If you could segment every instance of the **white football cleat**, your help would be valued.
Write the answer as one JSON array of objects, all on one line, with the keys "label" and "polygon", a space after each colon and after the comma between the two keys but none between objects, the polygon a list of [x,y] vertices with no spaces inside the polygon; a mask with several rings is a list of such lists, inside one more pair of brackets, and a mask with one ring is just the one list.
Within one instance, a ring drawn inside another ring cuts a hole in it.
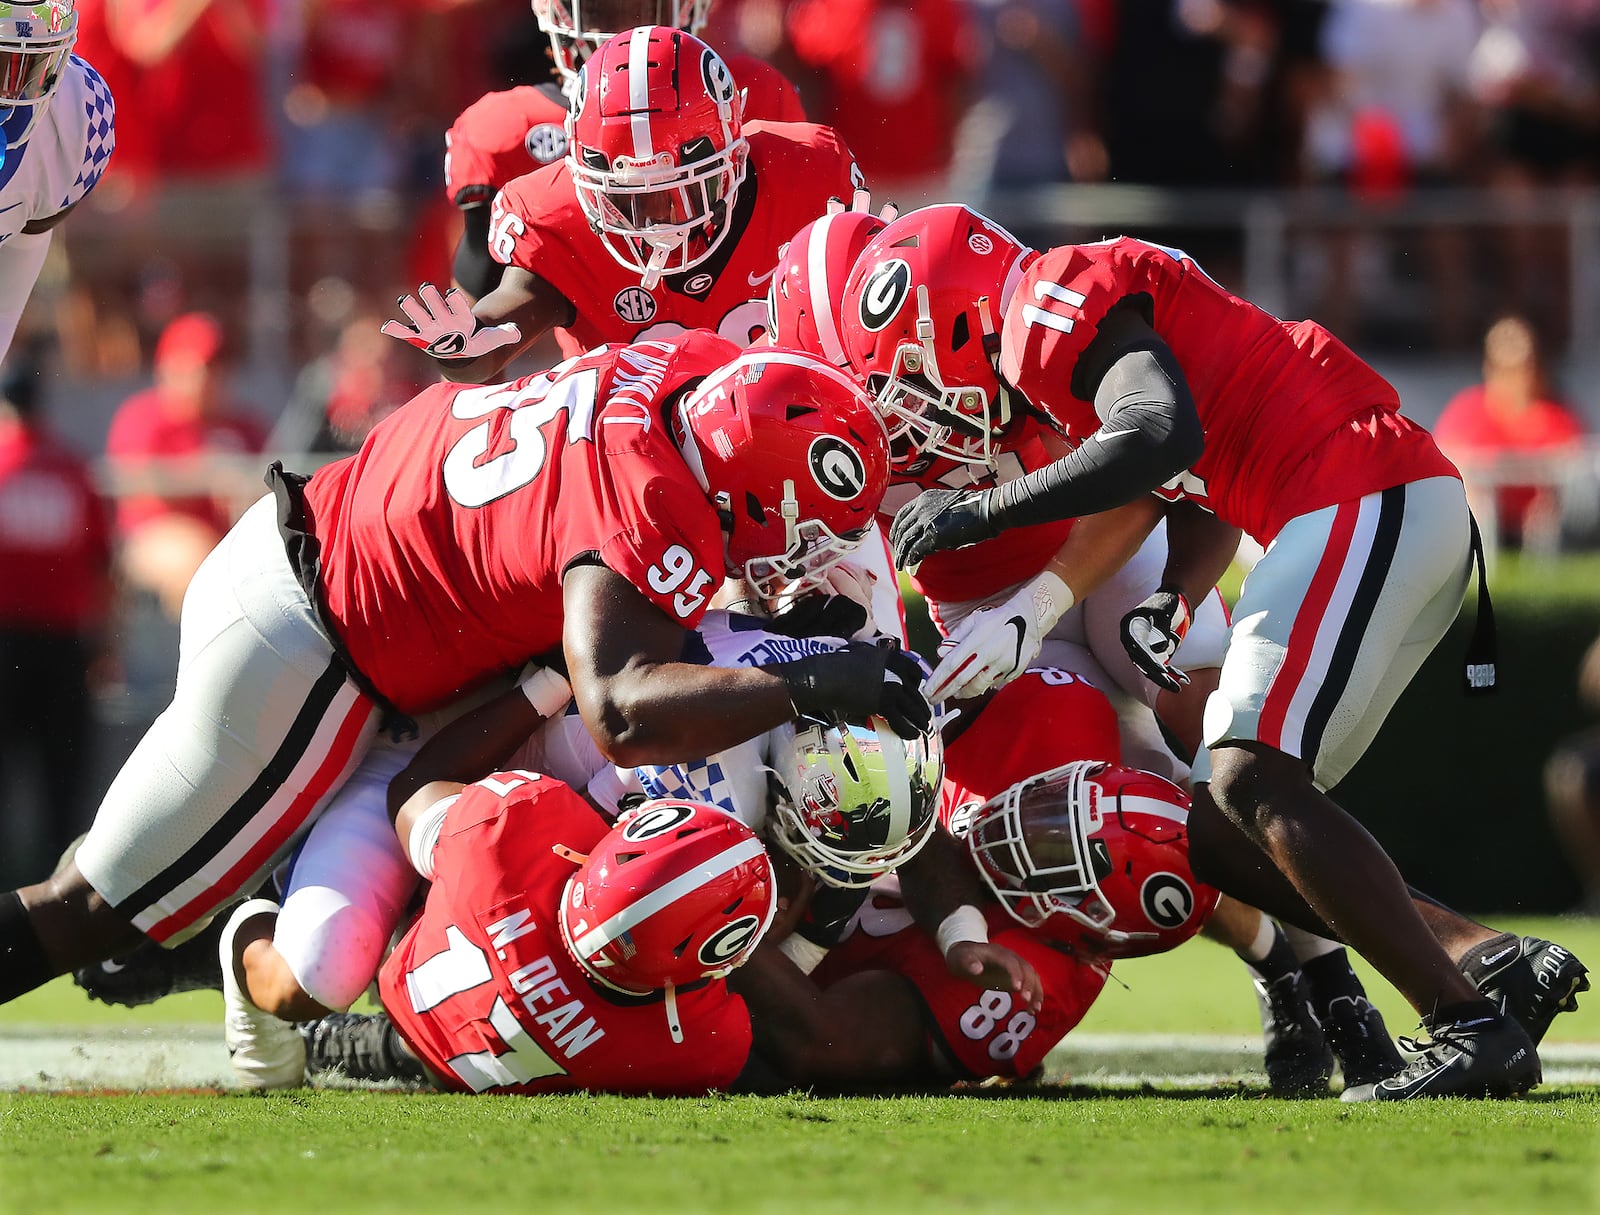
[{"label": "white football cleat", "polygon": [[300,1087],[305,1083],[306,1053],[304,1041],[294,1024],[264,1012],[250,1001],[238,978],[234,942],[240,927],[247,921],[263,914],[277,915],[280,905],[265,899],[249,899],[234,909],[223,931],[219,945],[225,1012],[225,1039],[237,1085],[248,1088],[273,1089]]}]

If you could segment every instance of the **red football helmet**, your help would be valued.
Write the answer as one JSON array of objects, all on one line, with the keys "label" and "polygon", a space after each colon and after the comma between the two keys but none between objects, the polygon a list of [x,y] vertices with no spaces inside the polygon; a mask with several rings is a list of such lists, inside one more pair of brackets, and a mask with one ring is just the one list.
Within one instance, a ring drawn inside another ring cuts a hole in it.
[{"label": "red football helmet", "polygon": [[897,467],[908,466],[927,456],[940,456],[966,463],[990,464],[993,440],[1011,423],[1011,403],[998,374],[1000,318],[1033,253],[998,225],[961,204],[940,204],[902,215],[875,236],[858,257],[843,292],[841,328],[844,352],[854,370],[864,377],[889,427]]},{"label": "red football helmet", "polygon": [[580,68],[600,45],[620,32],[644,25],[668,26],[698,35],[707,22],[711,0],[532,0],[532,7],[540,30],[549,37],[556,69],[566,83],[574,80]]},{"label": "red football helmet", "polygon": [[869,214],[870,196],[866,190],[858,190],[849,211],[837,199],[830,202],[827,214],[802,228],[789,243],[782,247],[768,293],[768,335],[773,344],[811,351],[842,367],[848,367],[840,336],[840,314],[844,285],[856,260],[868,242],[897,215],[891,203],[878,215]]},{"label": "red football helmet", "polygon": [[641,274],[643,287],[650,290],[663,274],[680,274],[709,259],[729,233],[728,218],[745,175],[748,146],[741,133],[739,93],[728,66],[714,50],[690,34],[660,26],[641,26],[612,37],[585,63],[576,84],[567,119],[568,147],[567,162],[580,206],[614,260]]},{"label": "red football helmet", "polygon": [[16,148],[27,140],[58,87],[78,33],[78,17],[72,0],[42,0],[37,3],[8,4],[0,16],[0,120],[9,124],[17,110],[27,110],[28,118],[18,127],[7,126],[6,148]]},{"label": "red football helmet", "polygon": [[826,572],[854,550],[874,518],[890,478],[888,441],[884,426],[862,388],[850,377],[813,354],[775,348],[753,348],[704,380],[678,403],[673,432],[688,464],[720,513],[724,530],[729,574],[743,574],[763,598],[822,585]]},{"label": "red football helmet", "polygon": [[707,804],[675,799],[649,801],[620,817],[566,884],[558,917],[560,935],[571,955],[591,978],[613,989],[638,994],[724,976],[748,959],[773,919],[777,904],[777,889],[770,858],[754,832],[730,814]]},{"label": "red football helmet", "polygon": [[1074,761],[1019,782],[978,809],[964,838],[988,886],[1017,921],[1072,943],[1086,942],[1097,955],[1128,958],[1167,951],[1195,934],[1214,910],[1220,893],[1196,880],[1188,862],[1188,797],[1176,786],[1153,774],[1096,761]]}]

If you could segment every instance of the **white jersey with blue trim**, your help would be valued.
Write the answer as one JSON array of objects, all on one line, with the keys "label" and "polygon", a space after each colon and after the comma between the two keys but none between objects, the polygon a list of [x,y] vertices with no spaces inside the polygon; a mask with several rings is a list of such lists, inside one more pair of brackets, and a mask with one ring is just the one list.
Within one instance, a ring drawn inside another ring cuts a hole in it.
[{"label": "white jersey with blue trim", "polygon": [[[24,144],[7,150],[0,171],[0,244],[18,234],[27,223],[53,217],[80,201],[100,180],[115,146],[114,103],[109,89],[96,69],[76,55],[69,57],[59,85]],[[27,112],[18,109],[4,125],[25,120]]]},{"label": "white jersey with blue trim", "polygon": [[[787,723],[704,759],[671,766],[644,766],[633,769],[638,788],[651,798],[670,797],[709,802],[734,815],[758,833],[762,830],[771,804],[769,778],[777,750],[793,737],[793,723]],[[761,619],[715,610],[706,615],[684,659],[722,667],[764,666],[833,651],[846,643],[833,638],[796,638],[770,632]]]}]

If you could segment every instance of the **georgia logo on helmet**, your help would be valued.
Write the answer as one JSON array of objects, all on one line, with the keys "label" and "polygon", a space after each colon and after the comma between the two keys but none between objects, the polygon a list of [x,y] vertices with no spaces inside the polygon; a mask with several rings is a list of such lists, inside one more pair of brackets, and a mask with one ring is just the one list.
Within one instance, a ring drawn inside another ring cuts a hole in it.
[{"label": "georgia logo on helmet", "polygon": [[618,33],[640,26],[653,24],[672,27],[697,36],[707,24],[711,0],[530,0],[539,29],[549,38],[554,65],[564,84],[570,87],[581,67],[598,47]]},{"label": "georgia logo on helmet", "polygon": [[614,261],[640,274],[643,288],[652,289],[664,274],[681,274],[707,261],[729,235],[729,218],[745,175],[749,147],[741,132],[739,97],[726,63],[704,42],[678,29],[646,25],[622,32],[603,43],[584,65],[567,120],[567,163],[580,208]]},{"label": "georgia logo on helmet", "polygon": [[1019,782],[977,809],[964,839],[988,887],[1017,921],[1071,944],[1084,944],[1097,956],[1113,958],[1165,952],[1195,934],[1214,910],[1220,893],[1195,879],[1188,861],[1188,798],[1178,787],[1154,774],[1102,762],[1080,760],[1056,767]]},{"label": "georgia logo on helmet", "polygon": [[938,716],[917,739],[903,739],[881,718],[873,718],[869,727],[829,724],[805,718],[783,731],[774,764],[782,794],[774,799],[773,838],[782,849],[825,884],[842,888],[865,887],[916,854],[933,834],[937,820],[937,802],[943,774],[943,752]]},{"label": "georgia logo on helmet", "polygon": [[1011,401],[998,372],[1000,349],[999,318],[1035,253],[999,226],[964,205],[940,204],[903,214],[874,236],[856,259],[845,287],[840,316],[841,343],[851,368],[864,378],[888,424],[897,470],[934,456],[971,464],[992,465],[995,440],[1012,422]]},{"label": "georgia logo on helmet", "polygon": [[840,316],[844,285],[859,254],[898,212],[888,203],[878,215],[870,214],[870,194],[865,189],[857,190],[847,211],[840,200],[831,200],[826,214],[802,228],[782,250],[768,290],[768,335],[773,344],[811,351],[840,367],[848,367],[840,336]]},{"label": "georgia logo on helmet", "polygon": [[873,520],[889,481],[887,432],[864,392],[854,380],[814,354],[775,348],[752,348],[710,376],[680,400],[674,419],[674,435],[689,467],[717,509],[725,532],[728,573],[746,577],[760,596],[769,598],[822,585],[826,573],[852,552]]},{"label": "georgia logo on helmet", "polygon": [[559,934],[575,962],[596,982],[619,991],[641,994],[725,975],[747,959],[775,915],[777,894],[770,858],[758,837],[738,819],[710,804],[658,799],[623,815],[566,883],[558,915]]},{"label": "georgia logo on helmet", "polygon": [[[7,122],[6,148],[15,148],[26,142],[59,86],[78,31],[78,15],[71,0],[46,0],[35,4],[9,4],[0,9],[0,120]],[[28,111],[26,121],[14,126],[10,122],[18,110]]]}]

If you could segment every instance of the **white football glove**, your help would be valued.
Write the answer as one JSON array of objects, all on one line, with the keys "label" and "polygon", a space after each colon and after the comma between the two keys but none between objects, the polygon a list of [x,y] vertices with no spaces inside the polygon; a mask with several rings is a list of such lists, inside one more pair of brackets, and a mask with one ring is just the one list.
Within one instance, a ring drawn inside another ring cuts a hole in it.
[{"label": "white football glove", "polygon": [[1048,570],[1026,583],[1000,605],[975,611],[957,627],[942,649],[941,659],[924,686],[924,694],[930,702],[972,697],[1016,678],[1037,656],[1044,638],[1074,602],[1073,593],[1061,578]]},{"label": "white football glove", "polygon": [[397,305],[412,324],[390,319],[381,328],[382,333],[409,343],[435,358],[447,361],[471,360],[521,340],[520,327],[510,322],[480,328],[465,294],[454,288],[443,294],[432,283],[423,283],[416,295],[401,296]]}]

